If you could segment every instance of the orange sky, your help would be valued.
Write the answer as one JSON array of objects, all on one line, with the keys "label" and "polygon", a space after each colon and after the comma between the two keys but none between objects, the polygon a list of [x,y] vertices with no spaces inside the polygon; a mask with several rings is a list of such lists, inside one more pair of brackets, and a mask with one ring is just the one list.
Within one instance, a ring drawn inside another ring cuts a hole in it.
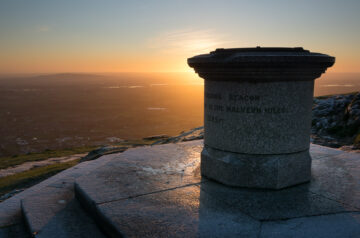
[{"label": "orange sky", "polygon": [[118,1],[54,1],[37,0],[31,1],[21,0],[0,3],[0,28],[1,32],[0,45],[0,73],[47,73],[70,72],[161,72],[192,71],[186,64],[186,59],[200,53],[206,53],[217,48],[265,46],[303,47],[314,52],[326,53],[336,57],[336,64],[328,71],[339,72],[360,72],[360,36],[359,23],[360,1],[322,1],[289,1],[281,0],[267,1],[263,0],[255,1],[238,0],[218,1],[203,1],[177,0],[171,1],[151,0],[141,3]]}]

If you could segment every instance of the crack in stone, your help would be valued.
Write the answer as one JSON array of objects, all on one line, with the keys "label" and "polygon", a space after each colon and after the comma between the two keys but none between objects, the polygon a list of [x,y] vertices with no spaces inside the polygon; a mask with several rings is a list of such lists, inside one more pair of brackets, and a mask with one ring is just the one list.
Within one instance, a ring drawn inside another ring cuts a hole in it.
[{"label": "crack in stone", "polygon": [[339,201],[335,199],[331,198],[319,193],[314,192],[310,190],[308,191],[318,196],[320,196],[327,199],[341,204],[341,205],[345,205],[352,209],[356,209],[357,210],[353,212],[359,212],[360,208],[359,208],[356,206],[351,205],[344,202]]},{"label": "crack in stone", "polygon": [[260,238],[261,236],[261,234],[263,222],[260,221],[259,230],[257,236],[257,238]]},{"label": "crack in stone", "polygon": [[0,229],[4,229],[19,225],[22,225],[22,222],[17,222],[15,223],[3,226],[0,226]]},{"label": "crack in stone", "polygon": [[309,215],[294,217],[289,218],[271,219],[258,219],[258,221],[263,222],[273,222],[286,221],[294,219],[306,218],[311,217],[317,217],[331,215],[344,214],[353,213],[360,214],[360,212],[358,211],[342,211],[340,212],[333,212],[321,214],[313,215]]},{"label": "crack in stone", "polygon": [[188,184],[176,187],[160,190],[147,193],[141,194],[130,196],[123,198],[116,199],[108,201],[100,202],[96,203],[96,205],[100,205],[113,202],[129,199],[131,199],[144,196],[149,195],[155,194],[163,192],[175,190],[181,188],[189,187],[195,185],[199,185],[204,182],[198,182],[200,183],[196,183]]},{"label": "crack in stone", "polygon": [[[322,156],[315,158],[317,159],[313,159],[311,160],[316,160],[326,158],[332,158],[340,155],[344,155],[343,154],[345,152],[341,151],[342,152],[344,152],[342,153],[330,155],[326,155],[326,154]],[[310,153],[310,157],[312,155],[311,151]]]}]

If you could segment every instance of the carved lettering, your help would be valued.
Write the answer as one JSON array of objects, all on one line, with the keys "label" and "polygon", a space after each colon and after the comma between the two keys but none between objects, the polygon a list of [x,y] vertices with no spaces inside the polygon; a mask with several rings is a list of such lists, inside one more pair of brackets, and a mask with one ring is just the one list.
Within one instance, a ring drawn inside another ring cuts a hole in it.
[{"label": "carved lettering", "polygon": [[[205,103],[205,108],[207,112],[220,112],[233,113],[256,114],[276,114],[289,113],[288,109],[284,107],[275,107],[277,106],[271,107],[249,106],[243,105],[245,106],[225,105],[215,104],[209,103]],[[261,97],[258,95],[247,95],[233,94],[229,94],[228,98],[232,103],[237,102],[254,102],[259,101]],[[224,119],[208,114],[206,116],[207,120],[212,122],[219,123],[224,121]],[[204,97],[221,100],[222,98],[221,94],[213,93],[206,93]]]},{"label": "carved lettering", "polygon": [[224,121],[225,120],[219,117],[207,114],[206,116],[206,120],[210,122],[216,123],[220,123]]},{"label": "carved lettering", "polygon": [[269,108],[264,108],[264,112],[266,113],[277,114],[284,113],[288,113],[288,110],[284,107],[271,107]]},{"label": "carved lettering", "polygon": [[214,111],[218,111],[223,112],[224,110],[224,106],[220,105],[212,104],[206,104],[205,107],[206,108],[209,110]]},{"label": "carved lettering", "polygon": [[227,106],[226,108],[226,112],[244,113],[262,113],[262,109],[258,107],[241,107],[231,106]]},{"label": "carved lettering", "polygon": [[233,94],[229,94],[229,100],[232,101],[236,102],[237,101],[258,101],[260,100],[260,96],[258,95],[243,95]]}]

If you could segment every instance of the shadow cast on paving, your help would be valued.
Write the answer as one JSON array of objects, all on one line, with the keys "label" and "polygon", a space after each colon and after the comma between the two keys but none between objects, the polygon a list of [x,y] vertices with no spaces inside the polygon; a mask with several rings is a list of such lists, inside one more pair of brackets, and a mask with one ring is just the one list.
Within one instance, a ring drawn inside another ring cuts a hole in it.
[{"label": "shadow cast on paving", "polygon": [[[249,189],[228,187],[200,176],[199,166],[202,141],[175,144],[171,144],[133,149],[118,155],[114,155],[112,160],[92,173],[77,179],[75,189],[76,195],[81,202],[106,229],[111,237],[120,236],[163,237],[170,234],[174,237],[181,236],[185,234],[190,237],[206,236],[213,237],[230,237],[234,236],[255,237],[267,237],[278,232],[283,231],[282,227],[302,222],[304,228],[311,229],[306,222],[319,223],[314,229],[318,231],[319,237],[326,237],[331,235],[324,224],[331,225],[333,220],[339,218],[352,222],[346,222],[348,231],[344,237],[348,237],[355,232],[360,232],[360,223],[350,217],[357,217],[360,210],[358,202],[360,188],[356,181],[360,180],[360,174],[355,172],[360,168],[360,163],[357,157],[352,154],[344,162],[344,158],[348,153],[330,149],[327,153],[326,147],[312,146],[313,166],[312,171],[313,177],[311,182],[280,190]],[[296,231],[300,233],[296,237],[303,237],[300,229]],[[264,233],[264,229],[270,231]]]},{"label": "shadow cast on paving", "polygon": [[[315,145],[311,145],[312,165],[312,178],[311,182],[280,190],[272,190],[229,187],[200,176],[200,154],[203,144],[202,140],[182,143],[148,146],[131,149],[123,153],[103,156],[97,160],[82,163],[51,178],[23,192],[0,204],[0,237],[28,237],[30,233],[36,237],[104,237],[104,233],[110,237],[128,236],[133,237],[310,237],[314,234],[318,237],[356,237],[360,232],[360,183],[360,161],[359,154],[345,152]],[[21,209],[30,232],[27,233],[21,221]]]}]

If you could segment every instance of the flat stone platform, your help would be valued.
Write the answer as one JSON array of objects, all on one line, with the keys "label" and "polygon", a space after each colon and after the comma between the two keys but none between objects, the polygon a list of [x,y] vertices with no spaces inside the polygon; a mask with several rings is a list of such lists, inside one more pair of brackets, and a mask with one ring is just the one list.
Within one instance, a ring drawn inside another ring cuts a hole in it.
[{"label": "flat stone platform", "polygon": [[122,153],[103,156],[99,159],[107,162],[75,179],[75,196],[81,205],[92,217],[102,232],[111,237],[275,237],[360,237],[360,154],[347,152],[311,144],[312,168],[312,178],[311,182],[280,190],[250,189],[228,187],[200,176],[200,155],[203,145],[203,140],[180,143],[141,147],[128,150]]}]

